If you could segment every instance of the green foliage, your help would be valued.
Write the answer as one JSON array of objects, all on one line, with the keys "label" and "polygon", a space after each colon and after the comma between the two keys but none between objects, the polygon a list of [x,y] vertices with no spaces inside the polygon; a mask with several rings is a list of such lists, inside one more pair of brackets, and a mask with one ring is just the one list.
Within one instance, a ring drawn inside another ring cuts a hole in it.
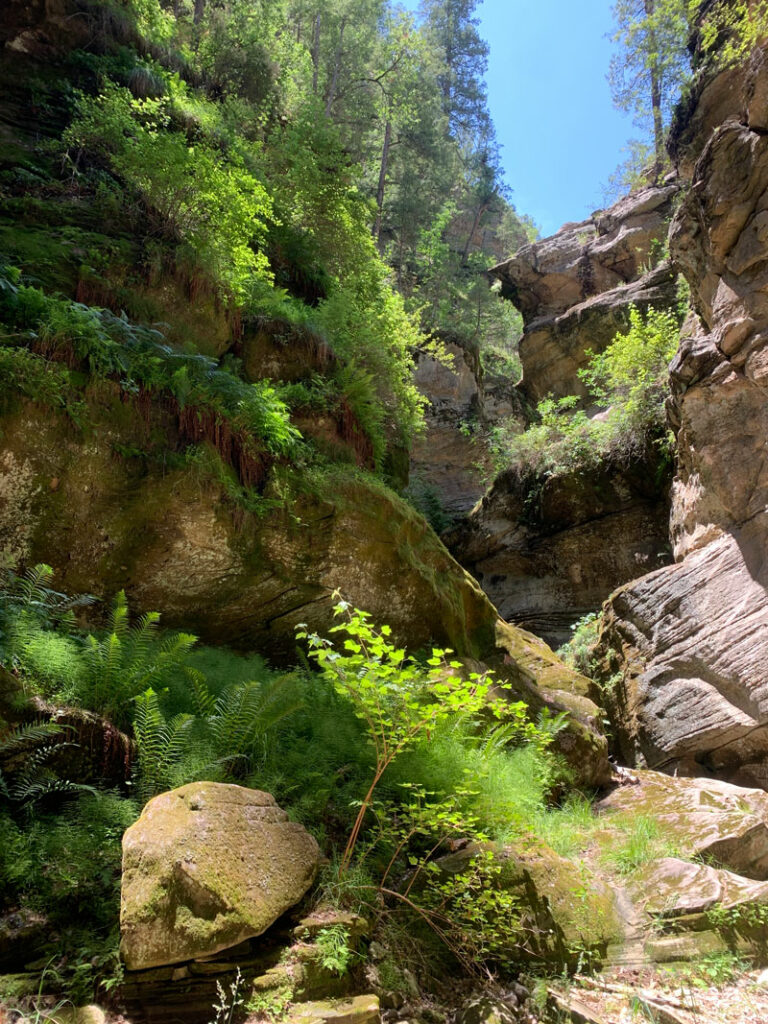
[{"label": "green foliage", "polygon": [[650,309],[644,315],[634,308],[630,312],[630,327],[625,333],[620,332],[603,352],[591,356],[588,366],[578,372],[595,402],[607,410],[601,418],[592,418],[582,409],[578,409],[579,399],[572,395],[557,400],[551,397],[539,403],[537,410],[539,421],[523,433],[513,433],[517,424],[499,428],[491,441],[498,470],[514,466],[520,474],[556,474],[581,470],[611,461],[620,463],[642,455],[654,443],[666,454],[671,455],[671,441],[667,431],[664,404],[668,388],[668,365],[678,346],[679,320],[676,312]]},{"label": "green foliage", "polygon": [[135,396],[142,390],[168,392],[182,409],[191,406],[229,421],[232,431],[243,431],[255,454],[262,446],[274,456],[289,454],[298,444],[301,434],[291,425],[288,411],[275,386],[265,379],[250,384],[208,356],[179,354],[169,347],[160,331],[131,322],[124,315],[49,296],[35,288],[18,283],[12,290],[0,291],[0,328],[4,323],[16,333],[0,336],[0,375],[5,362],[15,372],[21,368],[21,376],[8,381],[25,394],[56,407],[64,404],[71,413],[74,408],[68,396],[72,374],[40,356],[14,346],[31,344],[53,358],[71,358],[86,365],[93,375],[118,379],[122,392]]},{"label": "green foliage", "polygon": [[594,651],[598,638],[601,622],[600,616],[595,612],[587,614],[571,626],[571,639],[557,651],[558,656],[570,667],[590,678],[594,668]]},{"label": "green foliage", "polygon": [[339,976],[346,974],[354,954],[350,946],[350,934],[348,928],[340,924],[323,929],[319,932],[315,941],[321,965],[325,969]]},{"label": "green foliage", "polygon": [[50,923],[51,939],[48,983],[53,991],[61,991],[78,1006],[106,996],[120,980],[117,922],[118,918],[122,833],[136,819],[136,805],[111,793],[88,793],[63,804],[56,815],[46,810],[21,825],[0,809],[0,830],[4,838],[0,848],[0,900],[45,914]]},{"label": "green foliage", "polygon": [[623,875],[632,875],[651,861],[665,857],[673,857],[678,855],[677,845],[669,835],[665,835],[658,820],[648,815],[636,815],[632,819],[615,823],[619,829],[619,835],[613,835],[608,846],[601,852],[601,859],[604,864]]},{"label": "green foliage", "polygon": [[266,255],[255,247],[265,238],[267,220],[272,213],[271,200],[263,185],[248,168],[248,150],[229,149],[225,154],[201,139],[191,146],[185,134],[172,130],[173,98],[134,100],[129,90],[108,81],[97,98],[82,96],[76,117],[62,139],[70,151],[89,152],[107,159],[116,173],[136,192],[158,220],[158,229],[183,244],[182,254],[201,265],[204,271],[238,303],[245,298],[250,280],[270,280]]},{"label": "green foliage", "polygon": [[615,0],[613,14],[616,30],[612,40],[621,47],[610,64],[610,83],[615,105],[620,109],[632,113],[636,123],[652,141],[656,178],[665,162],[664,136],[670,122],[672,108],[689,71],[689,60],[686,45],[689,31],[688,0]]},{"label": "green foliage", "polygon": [[[762,43],[768,33],[768,2],[764,0],[728,0],[715,0],[708,10],[701,26],[700,46],[704,55],[717,66],[726,67],[745,61],[756,46]],[[700,5],[694,0],[689,0],[690,16],[694,17],[700,12]]]},{"label": "green foliage", "polygon": [[[338,693],[351,701],[356,715],[365,725],[368,740],[375,752],[376,765],[372,782],[362,803],[348,840],[340,868],[342,875],[351,861],[357,840],[376,787],[389,766],[425,732],[459,713],[474,715],[485,709],[501,718],[506,713],[500,702],[489,698],[491,678],[472,672],[462,676],[462,664],[457,661],[448,661],[451,651],[434,649],[425,664],[420,664],[390,642],[391,628],[385,625],[378,631],[371,623],[369,614],[341,601],[334,607],[335,616],[345,618],[344,623],[333,627],[330,632],[347,634],[339,648],[332,641],[307,632],[300,626],[296,637],[308,640],[309,654]],[[523,706],[511,706],[512,710],[524,713]]]},{"label": "green foliage", "polygon": [[124,727],[129,723],[132,703],[137,696],[151,687],[163,687],[168,679],[186,671],[186,659],[197,638],[185,633],[160,635],[158,626],[160,615],[154,612],[147,613],[131,625],[125,592],[121,591],[116,597],[106,635],[102,636],[86,635],[81,651],[83,672],[74,695],[81,704],[108,716],[119,726]]}]

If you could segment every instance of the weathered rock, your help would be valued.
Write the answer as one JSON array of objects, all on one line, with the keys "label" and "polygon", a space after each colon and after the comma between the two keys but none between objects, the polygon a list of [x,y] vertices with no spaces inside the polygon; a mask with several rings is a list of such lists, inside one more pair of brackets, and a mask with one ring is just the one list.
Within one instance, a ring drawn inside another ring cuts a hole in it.
[{"label": "weathered rock", "polygon": [[[277,662],[295,659],[295,626],[301,622],[322,634],[332,623],[333,591],[341,589],[346,599],[392,627],[400,643],[413,650],[436,644],[485,663],[537,705],[560,700],[537,690],[536,665],[548,665],[562,692],[581,685],[541,641],[505,628],[503,645],[497,638],[498,613],[472,577],[458,565],[419,514],[387,488],[341,470],[318,487],[307,487],[300,475],[266,486],[264,515],[258,516],[233,508],[220,484],[183,467],[166,471],[141,458],[116,458],[114,447],[147,445],[146,425],[108,389],[89,410],[92,421],[87,442],[66,420],[27,403],[3,419],[3,449],[0,453],[0,550],[14,561],[51,563],[62,590],[110,595],[123,588],[135,612],[162,609],[164,624],[195,632],[206,640],[259,650]],[[590,734],[591,760],[573,764],[587,786],[608,775],[608,766],[596,708],[583,701],[581,710],[574,709],[574,729]],[[152,430],[173,448],[173,428],[160,409],[153,410]]]},{"label": "weathered rock", "polygon": [[629,823],[639,817],[652,818],[682,857],[699,858],[749,879],[768,880],[768,794],[758,790],[738,787],[713,779],[669,777],[655,772],[637,771],[635,785],[619,785],[596,805],[596,811]]},{"label": "weathered rock", "polygon": [[754,576],[755,561],[760,559],[762,516],[738,533],[723,534],[673,567],[664,568],[617,591],[606,606],[600,647],[604,655],[602,701],[614,725],[615,740],[625,762],[694,776],[711,774],[748,785],[768,786],[768,682],[762,668],[768,655],[768,602],[761,575]]},{"label": "weathered rock", "polygon": [[418,388],[429,401],[426,413],[426,428],[424,434],[415,440],[411,455],[411,490],[423,506],[432,494],[446,526],[454,519],[468,512],[483,494],[491,466],[480,432],[503,419],[516,418],[522,427],[524,422],[521,399],[512,381],[483,375],[477,353],[449,342],[445,348],[453,358],[452,368],[423,353],[418,358],[414,379]]},{"label": "weathered rock", "polygon": [[126,831],[123,840],[123,874],[121,908],[121,953],[131,971],[209,956],[265,931],[278,917],[300,900],[314,881],[320,853],[315,841],[299,824],[291,822],[269,794],[232,785],[197,782],[151,799],[137,822]]},{"label": "weathered rock", "polygon": [[686,926],[690,928],[692,915],[705,915],[716,908],[736,914],[750,908],[765,907],[768,915],[768,883],[746,879],[729,871],[719,870],[706,863],[695,863],[677,858],[669,857],[651,863],[638,880],[635,887],[637,898],[643,902],[644,908],[656,921],[663,922],[668,926],[677,919],[685,919]]},{"label": "weathered rock", "polygon": [[697,772],[768,787],[768,679],[765,668],[768,649],[768,563],[764,555],[768,538],[768,465],[764,456],[768,414],[768,146],[759,99],[768,87],[765,53],[757,52],[744,68],[703,75],[684,123],[677,124],[675,150],[693,180],[670,227],[670,248],[673,260],[687,278],[698,319],[692,317],[672,369],[673,397],[669,411],[677,433],[679,467],[672,494],[671,532],[677,563],[620,590],[610,603],[604,635],[605,677],[621,678],[607,704],[624,757],[669,771]]},{"label": "weathered rock", "polygon": [[[623,925],[615,904],[614,895],[607,885],[586,866],[563,858],[539,841],[532,838],[501,847],[492,846],[494,863],[501,869],[496,884],[517,895],[521,914],[519,925],[519,944],[515,948],[516,959],[520,962],[569,964],[577,961],[580,954],[589,951],[598,957],[605,956],[609,946],[622,941]],[[437,862],[441,871],[449,875],[463,873],[480,851],[480,847],[472,845],[441,858]]]},{"label": "weathered rock", "polygon": [[379,1024],[381,1018],[378,998],[374,995],[366,995],[345,999],[324,1001],[299,1004],[292,1009],[286,1019],[289,1024]]},{"label": "weathered rock", "polygon": [[50,1016],[43,1018],[53,1024],[105,1024],[106,1018],[104,1011],[98,1005],[89,1005],[80,1007],[66,1007],[53,1011]]},{"label": "weathered rock", "polygon": [[577,371],[588,362],[587,351],[600,352],[627,323],[629,307],[669,306],[674,303],[675,277],[667,263],[657,265],[678,187],[674,184],[647,188],[622,199],[611,208],[579,224],[566,224],[557,234],[524,247],[514,257],[490,271],[502,282],[502,293],[516,304],[524,316],[525,331],[519,348],[524,372],[520,387],[527,399],[536,402],[551,392],[556,398],[571,394],[587,396]]},{"label": "weathered rock", "polygon": [[526,323],[543,316],[558,314],[602,292],[608,292],[643,275],[645,265],[652,257],[652,250],[665,240],[667,225],[672,212],[672,201],[678,190],[675,184],[645,188],[621,199],[607,210],[598,212],[583,222],[566,224],[554,235],[523,247],[509,260],[494,267],[491,273],[500,280],[505,297],[510,298],[523,314]]},{"label": "weathered rock", "polygon": [[515,1006],[508,1001],[489,995],[484,995],[472,999],[458,1010],[455,1019],[455,1024],[516,1024],[520,1019]]},{"label": "weathered rock", "polygon": [[21,970],[41,952],[50,936],[50,922],[41,914],[28,909],[22,909],[17,911],[0,915],[0,970],[7,971]]},{"label": "weathered rock", "polygon": [[613,590],[642,573],[670,561],[668,538],[668,491],[672,466],[659,465],[650,458],[635,465],[610,467],[589,474],[577,473],[522,480],[513,470],[499,475],[486,495],[465,520],[443,537],[450,550],[478,581],[504,618],[534,633],[556,647],[570,639],[570,626],[584,615],[600,607]]},{"label": "weathered rock", "polygon": [[577,372],[588,364],[592,353],[602,352],[611,342],[617,333],[628,328],[630,308],[634,307],[643,312],[650,308],[667,309],[675,305],[676,297],[676,275],[666,261],[638,280],[592,296],[560,313],[532,320],[526,327],[519,350],[524,372],[519,388],[530,402],[536,403],[550,394],[557,398],[575,394],[588,402],[588,390]]}]

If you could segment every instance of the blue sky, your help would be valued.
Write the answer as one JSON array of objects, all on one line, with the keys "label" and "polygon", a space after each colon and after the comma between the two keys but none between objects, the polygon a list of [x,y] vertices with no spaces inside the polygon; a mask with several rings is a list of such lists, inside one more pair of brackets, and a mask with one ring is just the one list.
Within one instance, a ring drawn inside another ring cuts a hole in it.
[{"label": "blue sky", "polygon": [[[613,45],[607,37],[611,30],[611,0],[483,0],[478,6],[481,36],[491,45],[487,79],[490,110],[496,126],[507,182],[513,190],[512,199],[519,212],[531,214],[545,235],[553,233],[565,222],[583,219],[602,205],[602,186],[627,155],[621,151],[629,139],[637,135],[630,118],[614,110],[606,77]],[[419,0],[405,0],[404,6],[415,11]]]}]

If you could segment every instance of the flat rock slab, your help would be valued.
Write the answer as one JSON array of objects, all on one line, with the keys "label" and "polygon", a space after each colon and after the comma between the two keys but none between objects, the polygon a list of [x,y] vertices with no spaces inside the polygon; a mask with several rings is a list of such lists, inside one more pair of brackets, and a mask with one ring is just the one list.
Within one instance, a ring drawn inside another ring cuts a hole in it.
[{"label": "flat rock slab", "polygon": [[364,995],[347,999],[311,1002],[297,1005],[291,1011],[287,1019],[287,1024],[381,1024],[379,998],[374,995]]},{"label": "flat rock slab", "polygon": [[121,953],[129,971],[188,961],[216,953],[260,934],[305,895],[317,875],[319,846],[300,824],[289,821],[270,794],[233,785],[203,782],[191,784],[153,798],[124,836],[121,914]]},{"label": "flat rock slab", "polygon": [[719,870],[707,864],[693,863],[675,858],[665,858],[650,863],[638,886],[638,896],[644,899],[645,910],[655,918],[671,919],[704,913],[717,907],[727,910],[733,910],[744,907],[768,904],[768,883],[746,879],[729,871]]},{"label": "flat rock slab", "polygon": [[710,779],[672,777],[649,771],[636,771],[638,784],[620,786],[597,804],[597,812],[630,817],[647,816],[657,821],[682,857],[704,857],[731,871],[750,879],[768,880],[768,792],[740,787]]}]

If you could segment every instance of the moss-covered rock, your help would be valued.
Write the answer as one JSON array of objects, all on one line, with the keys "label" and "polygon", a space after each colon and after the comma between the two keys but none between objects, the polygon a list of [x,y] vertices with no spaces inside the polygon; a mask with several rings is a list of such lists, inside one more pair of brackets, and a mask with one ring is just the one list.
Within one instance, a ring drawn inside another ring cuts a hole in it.
[{"label": "moss-covered rock", "polygon": [[629,822],[641,817],[654,819],[668,841],[684,857],[706,858],[710,862],[751,879],[768,880],[768,796],[765,792],[731,785],[714,779],[694,779],[671,777],[656,772],[638,771],[632,774],[637,784],[618,786],[597,805],[598,811],[611,817],[616,823]]},{"label": "moss-covered rock", "polygon": [[150,800],[138,821],[126,831],[123,841],[123,872],[121,914],[121,951],[128,969],[137,970],[208,956],[265,931],[278,917],[302,898],[315,878],[320,854],[316,843],[300,824],[290,822],[269,794],[232,785],[209,783],[193,783]]},{"label": "moss-covered rock", "polygon": [[[624,932],[622,921],[617,911],[613,891],[585,865],[563,858],[544,844],[532,837],[501,847],[492,847],[495,861],[500,868],[497,884],[516,894],[520,915],[517,954],[521,962],[554,964],[562,967],[575,964],[583,956],[605,957],[609,947],[622,943]],[[470,846],[438,860],[439,868],[448,875],[464,872],[481,848]]]},{"label": "moss-covered rock", "polygon": [[87,387],[77,425],[65,415],[17,397],[0,417],[0,552],[11,561],[51,563],[63,591],[94,593],[107,599],[122,588],[136,611],[162,610],[165,624],[194,632],[207,641],[260,651],[278,663],[295,659],[295,627],[300,621],[321,634],[331,625],[334,591],[391,626],[400,643],[414,651],[437,644],[495,669],[515,699],[570,712],[570,723],[558,739],[579,783],[600,786],[608,777],[607,749],[596,707],[583,696],[586,681],[563,665],[540,639],[503,623],[476,581],[454,560],[423,518],[373,476],[340,466],[318,474],[278,468],[248,509],[228,490],[226,477],[211,471],[218,463],[185,456],[172,416],[159,400],[138,410],[111,384]]},{"label": "moss-covered rock", "polygon": [[292,1010],[286,1019],[286,1024],[379,1024],[381,1019],[378,996],[373,995],[365,995],[347,999],[331,1000],[299,1004]]}]

